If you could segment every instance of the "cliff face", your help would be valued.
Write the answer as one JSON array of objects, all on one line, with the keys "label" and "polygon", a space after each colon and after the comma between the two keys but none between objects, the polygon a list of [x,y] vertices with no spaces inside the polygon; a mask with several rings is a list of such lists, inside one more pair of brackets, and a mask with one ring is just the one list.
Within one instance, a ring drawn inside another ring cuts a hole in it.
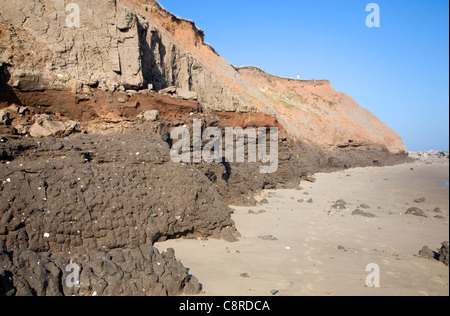
[{"label": "cliff face", "polygon": [[[150,84],[156,91],[172,86],[188,91],[194,91],[205,108],[232,111],[247,111],[254,107],[245,92],[238,94],[221,82],[205,60],[215,63],[214,59],[220,59],[225,70],[224,75],[238,78],[241,84],[245,84],[232,67],[217,55],[211,47],[203,44],[202,33],[194,27],[192,22],[181,20],[166,12],[154,1],[111,0],[93,1],[81,0],[76,2],[80,9],[80,27],[68,27],[66,20],[72,13],[66,10],[67,0],[30,0],[25,4],[0,0],[0,14],[2,18],[1,47],[1,64],[3,68],[8,65],[9,74],[8,81],[13,88],[23,91],[33,91],[47,89],[69,89],[76,93],[83,91],[83,87],[93,87],[108,91],[114,91],[121,86],[127,89],[146,89]],[[183,38],[183,42],[176,42],[177,37]]]},{"label": "cliff face", "polygon": [[266,98],[279,114],[287,120],[291,129],[299,133],[300,138],[312,144],[325,149],[348,148],[356,148],[363,149],[369,147],[387,148],[391,153],[407,152],[402,139],[390,128],[371,113],[357,104],[352,98],[345,94],[335,91],[328,80],[292,80],[271,75],[253,67],[244,67],[237,69],[242,77],[257,88]]},{"label": "cliff face", "polygon": [[[287,80],[266,74],[254,68],[235,69],[204,42],[204,33],[196,28],[193,22],[176,17],[165,10],[155,0],[109,0],[95,1],[79,0],[75,2],[79,8],[79,27],[70,24],[74,11],[66,6],[71,2],[63,0],[30,0],[24,3],[0,0],[0,66],[1,70],[0,83],[21,92],[48,90],[69,90],[74,94],[91,93],[96,89],[106,91],[152,89],[156,91],[172,86],[181,91],[193,91],[204,110],[214,112],[260,112],[275,118],[292,137],[327,150],[337,148],[374,146],[387,149],[394,154],[407,151],[398,135],[369,112],[361,108],[348,96],[338,93],[326,82],[321,82],[315,87],[311,83]],[[6,105],[0,98],[0,107]]]},{"label": "cliff face", "polygon": [[[151,244],[173,238],[222,238],[234,242],[239,236],[228,205],[256,205],[254,193],[263,189],[298,187],[299,182],[313,173],[340,170],[345,168],[393,164],[406,161],[405,148],[399,136],[349,97],[334,90],[327,81],[310,82],[279,78],[252,67],[234,68],[204,42],[204,34],[191,22],[172,15],[153,0],[28,0],[24,2],[0,0],[0,295],[89,295],[93,291],[100,295],[169,295],[199,293],[200,285],[175,258],[172,251],[160,254]],[[247,127],[276,126],[280,128],[278,170],[275,174],[259,174],[260,163],[177,164],[170,160],[170,128],[184,125],[192,129],[193,119],[201,120],[203,127]],[[66,264],[77,261],[82,266],[81,287],[77,289],[60,288]],[[155,118],[145,118],[149,111]],[[36,268],[36,262],[45,262]]]}]

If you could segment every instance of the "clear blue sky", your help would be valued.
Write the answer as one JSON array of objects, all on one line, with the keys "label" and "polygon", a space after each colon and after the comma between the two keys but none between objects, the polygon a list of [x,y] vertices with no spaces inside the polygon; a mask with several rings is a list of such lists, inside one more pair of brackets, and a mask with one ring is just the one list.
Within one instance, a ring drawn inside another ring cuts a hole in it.
[{"label": "clear blue sky", "polygon": [[[162,5],[171,12],[181,17],[193,20],[199,28],[205,31],[207,43],[211,44],[225,60],[237,66],[253,65],[273,74],[295,78],[298,72],[305,79],[315,78],[329,79],[336,90],[347,93],[362,106],[372,112],[397,132],[403,139],[409,150],[449,149],[449,0],[441,0],[251,0],[158,0]],[[366,5],[375,2],[380,6],[380,28],[368,28],[365,23],[367,15]]]}]

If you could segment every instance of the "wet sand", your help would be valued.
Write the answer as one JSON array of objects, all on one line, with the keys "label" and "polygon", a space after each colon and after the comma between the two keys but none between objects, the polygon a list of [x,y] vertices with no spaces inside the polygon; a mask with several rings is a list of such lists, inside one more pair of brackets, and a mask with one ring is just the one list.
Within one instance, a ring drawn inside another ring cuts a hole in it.
[{"label": "wet sand", "polygon": [[[266,197],[269,203],[250,207],[237,207],[233,219],[242,236],[238,242],[232,243],[220,240],[172,240],[154,245],[161,250],[174,247],[177,257],[202,282],[204,295],[221,296],[270,296],[272,290],[277,290],[279,296],[317,295],[449,295],[449,268],[439,262],[418,257],[418,252],[426,245],[436,252],[443,241],[449,241],[449,187],[444,184],[449,181],[449,164],[428,165],[422,162],[391,167],[354,169],[328,174],[317,174],[315,183],[302,182],[302,190],[267,190],[256,197],[259,202]],[[366,286],[366,265],[376,263],[380,268],[380,288],[370,288]],[[405,215],[406,210],[414,205],[426,212],[427,218]],[[348,203],[346,209],[336,210],[330,207],[341,198]],[[377,217],[373,218],[351,215],[358,208]],[[413,201],[423,196],[427,199],[424,203],[418,204]],[[278,240],[263,240],[259,236],[273,236]],[[432,212],[438,206],[444,213],[439,214]],[[360,204],[366,204],[369,209],[360,208]]]}]

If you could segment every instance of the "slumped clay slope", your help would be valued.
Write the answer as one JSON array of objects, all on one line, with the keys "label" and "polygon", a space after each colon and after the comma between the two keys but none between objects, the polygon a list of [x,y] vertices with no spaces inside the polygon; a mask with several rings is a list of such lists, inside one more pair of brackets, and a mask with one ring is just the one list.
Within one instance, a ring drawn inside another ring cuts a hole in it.
[{"label": "slumped clay slope", "polygon": [[282,116],[288,121],[290,126],[294,128],[299,134],[301,139],[305,139],[309,143],[325,149],[348,148],[361,148],[374,146],[385,147],[392,153],[401,153],[407,151],[402,139],[390,128],[371,113],[357,104],[352,98],[345,94],[335,91],[328,80],[295,80],[282,78],[268,74],[255,67],[243,67],[237,69],[240,75],[259,90],[276,110]]}]

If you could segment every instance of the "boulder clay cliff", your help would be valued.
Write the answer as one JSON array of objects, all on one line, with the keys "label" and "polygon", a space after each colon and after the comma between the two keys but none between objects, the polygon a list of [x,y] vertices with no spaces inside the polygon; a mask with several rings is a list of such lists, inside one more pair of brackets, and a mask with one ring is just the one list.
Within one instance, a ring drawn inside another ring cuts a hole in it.
[{"label": "boulder clay cliff", "polygon": [[[1,20],[1,57],[2,82],[16,92],[18,99],[30,102],[44,92],[54,90],[80,97],[83,93],[97,90],[114,92],[121,88],[127,90],[144,90],[151,87],[155,92],[173,86],[182,92],[192,92],[203,110],[212,112],[263,113],[276,118],[287,131],[290,136],[327,150],[351,146],[377,146],[395,154],[406,152],[406,148],[398,135],[369,112],[359,106],[349,96],[335,91],[327,81],[305,81],[285,79],[270,75],[252,67],[235,68],[225,60],[210,46],[204,43],[204,33],[193,22],[176,17],[162,8],[155,0],[110,0],[94,1],[80,0],[76,2],[79,7],[79,27],[67,24],[68,15],[67,6],[70,2],[62,0],[30,0],[26,4],[2,0],[0,12]],[[70,102],[66,95],[62,101],[48,96],[43,105],[58,106],[45,103]],[[108,115],[94,108],[93,113],[98,116]],[[4,99],[0,106],[6,107]]]},{"label": "boulder clay cliff", "polygon": [[[238,228],[231,219],[232,209],[227,205],[255,205],[254,192],[269,188],[294,188],[311,174],[353,167],[394,164],[407,161],[407,151],[400,137],[391,129],[345,94],[336,92],[326,80],[305,81],[280,78],[253,67],[235,68],[204,42],[204,34],[194,23],[171,14],[153,0],[28,0],[24,2],[0,0],[0,295],[173,295],[199,293],[202,285],[175,258],[173,251],[160,253],[152,246],[154,242],[175,238],[222,238],[232,242],[239,238]],[[194,118],[202,121],[202,127],[279,127],[279,168],[275,174],[260,174],[256,163],[178,164],[171,161],[169,134],[172,128],[185,125],[191,128]],[[75,288],[65,287],[66,265],[78,263],[81,270],[81,283]]]}]

